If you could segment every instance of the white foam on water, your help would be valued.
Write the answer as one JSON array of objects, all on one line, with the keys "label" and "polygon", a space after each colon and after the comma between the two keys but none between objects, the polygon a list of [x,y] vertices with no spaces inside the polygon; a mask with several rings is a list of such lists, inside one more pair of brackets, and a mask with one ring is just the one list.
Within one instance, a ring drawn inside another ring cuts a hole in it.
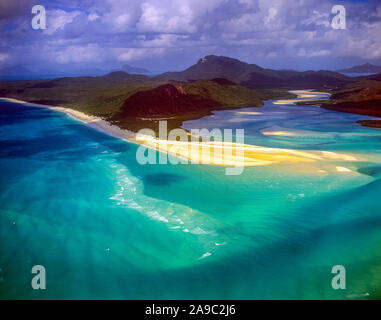
[{"label": "white foam on water", "polygon": [[168,225],[168,230],[172,230],[172,232],[180,231],[197,238],[201,246],[206,250],[210,251],[216,248],[214,243],[224,243],[223,235],[219,235],[216,230],[217,222],[211,217],[199,211],[183,205],[149,197],[143,193],[144,185],[141,180],[131,175],[128,169],[121,164],[113,163],[108,167],[113,169],[115,180],[115,193],[109,199],[115,201],[116,205],[133,209],[155,221]]},{"label": "white foam on water", "polygon": [[199,227],[197,227],[191,231],[190,232],[194,234],[206,234],[210,233],[210,231],[208,232]]},{"label": "white foam on water", "polygon": [[207,252],[202,255],[202,256],[197,259],[198,260],[200,260],[205,258],[212,255],[211,254],[210,252]]},{"label": "white foam on water", "polygon": [[355,294],[347,295],[347,297],[352,299],[355,298],[365,297],[370,296],[370,293],[364,293],[362,294]]}]

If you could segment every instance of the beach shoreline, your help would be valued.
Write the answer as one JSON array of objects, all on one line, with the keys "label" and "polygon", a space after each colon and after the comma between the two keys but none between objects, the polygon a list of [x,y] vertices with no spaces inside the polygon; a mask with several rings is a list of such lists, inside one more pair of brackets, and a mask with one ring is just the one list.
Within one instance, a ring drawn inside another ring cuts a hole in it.
[{"label": "beach shoreline", "polygon": [[[301,151],[289,149],[263,147],[261,146],[244,144],[230,141],[228,142],[223,141],[219,142],[209,141],[181,141],[165,140],[155,137],[140,134],[126,129],[122,129],[97,116],[88,115],[84,113],[70,108],[30,103],[25,101],[0,96],[0,100],[21,104],[32,107],[47,109],[63,113],[76,120],[96,130],[124,141],[132,143],[174,156],[183,160],[189,161],[189,163],[231,167],[265,166],[283,162],[296,163],[309,163],[319,161],[341,160],[342,161],[358,161],[358,159],[350,155],[321,151]],[[316,168],[311,170],[316,173],[324,173]],[[337,172],[343,172],[345,171],[333,170]]]},{"label": "beach shoreline", "polygon": [[136,136],[136,133],[126,129],[122,129],[115,125],[113,125],[100,117],[95,116],[86,114],[82,112],[69,108],[56,106],[36,104],[16,99],[4,97],[0,97],[0,100],[4,100],[8,102],[19,103],[27,106],[32,107],[47,109],[63,113],[78,121],[82,122],[86,125],[113,137],[124,140],[130,142],[137,143],[133,140]]}]

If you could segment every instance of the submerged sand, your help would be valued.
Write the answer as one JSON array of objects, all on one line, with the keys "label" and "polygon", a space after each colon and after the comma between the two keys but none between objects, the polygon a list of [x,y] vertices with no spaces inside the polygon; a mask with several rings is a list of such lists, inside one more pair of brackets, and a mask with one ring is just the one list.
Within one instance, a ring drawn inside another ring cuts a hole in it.
[{"label": "submerged sand", "polygon": [[[188,135],[190,141],[179,141],[158,139],[148,135],[143,135],[127,130],[118,127],[97,116],[88,115],[82,112],[75,110],[69,108],[34,104],[19,100],[7,98],[0,98],[7,101],[21,103],[28,106],[34,107],[45,108],[64,113],[80,121],[93,128],[126,141],[139,144],[158,151],[164,152],[190,162],[195,163],[223,166],[234,166],[238,167],[271,165],[278,163],[310,163],[318,161],[355,161],[359,159],[351,155],[341,154],[333,152],[321,151],[303,151],[279,148],[272,148],[231,142],[215,141],[200,141],[196,138],[193,142],[192,136]],[[353,172],[341,166],[339,167],[334,166],[335,172]],[[327,173],[319,167],[315,167],[308,170],[317,173]]]},{"label": "submerged sand", "polygon": [[293,90],[289,92],[292,93],[296,95],[298,99],[284,99],[273,101],[274,104],[279,105],[291,104],[295,104],[299,102],[315,100],[317,98],[322,95],[330,95],[329,93],[325,92],[318,92],[310,90]]}]

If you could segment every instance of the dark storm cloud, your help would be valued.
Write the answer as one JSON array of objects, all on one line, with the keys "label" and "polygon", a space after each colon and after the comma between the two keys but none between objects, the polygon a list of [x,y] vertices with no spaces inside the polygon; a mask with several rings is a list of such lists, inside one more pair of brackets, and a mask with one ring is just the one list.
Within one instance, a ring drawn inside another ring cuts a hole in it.
[{"label": "dark storm cloud", "polygon": [[0,3],[0,20],[5,19],[11,19],[21,15],[25,15],[30,9],[33,2],[32,0],[1,0]]}]

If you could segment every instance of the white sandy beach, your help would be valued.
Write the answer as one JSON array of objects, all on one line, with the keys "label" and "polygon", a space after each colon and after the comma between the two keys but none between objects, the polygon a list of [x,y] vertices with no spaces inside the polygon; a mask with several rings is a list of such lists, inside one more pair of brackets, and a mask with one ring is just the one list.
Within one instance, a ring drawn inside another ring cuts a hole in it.
[{"label": "white sandy beach", "polygon": [[44,108],[64,113],[73,118],[84,123],[89,126],[93,128],[115,137],[121,139],[131,142],[135,142],[134,139],[136,135],[134,132],[127,130],[120,129],[118,126],[113,125],[101,118],[93,115],[88,115],[84,113],[70,108],[54,106],[44,105],[29,103],[25,101],[9,98],[0,97],[0,100],[3,100],[11,102],[18,103],[28,106],[33,107]]},{"label": "white sandy beach", "polygon": [[320,96],[325,95],[329,96],[330,94],[327,92],[317,92],[310,90],[291,90],[290,93],[297,95],[297,99],[282,99],[274,101],[272,102],[277,105],[295,104],[299,102],[308,101],[314,100]]},{"label": "white sandy beach", "polygon": [[[152,149],[159,150],[189,161],[193,163],[197,163],[221,166],[261,166],[284,162],[298,163],[301,162],[307,163],[319,161],[357,161],[358,159],[351,155],[341,154],[332,152],[318,151],[302,151],[289,149],[273,148],[229,142],[209,141],[204,142],[186,141],[161,140],[150,136],[145,136],[119,127],[111,124],[102,118],[86,114],[79,111],[64,107],[41,105],[34,104],[19,100],[10,98],[0,98],[6,101],[20,103],[32,107],[45,108],[64,113],[77,120],[95,129],[117,138],[130,142],[146,146]],[[307,170],[317,173],[322,173],[318,165]],[[345,172],[349,172],[350,170],[339,169],[334,171]]]}]

